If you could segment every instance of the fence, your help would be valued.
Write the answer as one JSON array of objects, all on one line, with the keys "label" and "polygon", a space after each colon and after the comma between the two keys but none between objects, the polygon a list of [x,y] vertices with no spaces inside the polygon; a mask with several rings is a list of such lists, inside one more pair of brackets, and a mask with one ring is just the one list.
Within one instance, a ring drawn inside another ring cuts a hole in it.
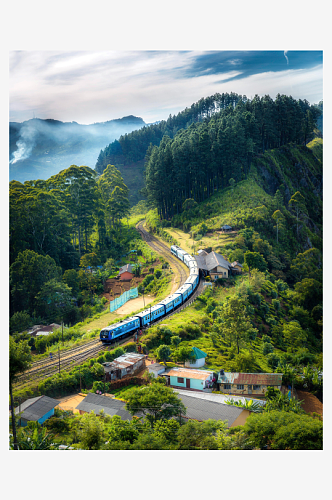
[{"label": "fence", "polygon": [[110,312],[113,312],[126,303],[130,299],[138,297],[138,288],[134,288],[124,292],[121,296],[114,299],[114,300],[110,302]]}]

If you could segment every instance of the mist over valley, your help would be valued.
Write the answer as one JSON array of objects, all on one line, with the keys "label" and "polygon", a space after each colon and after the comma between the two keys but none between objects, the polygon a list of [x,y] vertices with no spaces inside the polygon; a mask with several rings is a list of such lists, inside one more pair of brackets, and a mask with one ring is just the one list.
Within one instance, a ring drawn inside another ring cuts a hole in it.
[{"label": "mist over valley", "polygon": [[141,118],[130,115],[122,118],[89,125],[82,125],[75,122],[64,122],[56,120],[34,118],[21,123],[15,122],[9,122],[9,180],[16,180],[22,183],[27,180],[46,179],[73,164],[78,165],[83,165],[94,168],[101,149],[122,135],[141,128],[147,124]]}]

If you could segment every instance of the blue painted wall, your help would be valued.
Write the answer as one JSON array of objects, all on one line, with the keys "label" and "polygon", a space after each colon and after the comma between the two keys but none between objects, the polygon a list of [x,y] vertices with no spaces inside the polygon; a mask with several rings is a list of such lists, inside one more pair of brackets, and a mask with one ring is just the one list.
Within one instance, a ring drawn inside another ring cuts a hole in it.
[{"label": "blue painted wall", "polygon": [[49,418],[54,415],[54,408],[53,408],[42,417],[38,420],[38,423],[42,424],[43,422]]},{"label": "blue painted wall", "polygon": [[[203,380],[195,379],[190,379],[190,388],[196,389],[199,390],[203,390],[204,386],[204,382]],[[184,382],[183,383],[179,383],[178,381],[178,377],[176,376],[170,376],[170,385],[186,388],[186,378],[184,378]]]}]

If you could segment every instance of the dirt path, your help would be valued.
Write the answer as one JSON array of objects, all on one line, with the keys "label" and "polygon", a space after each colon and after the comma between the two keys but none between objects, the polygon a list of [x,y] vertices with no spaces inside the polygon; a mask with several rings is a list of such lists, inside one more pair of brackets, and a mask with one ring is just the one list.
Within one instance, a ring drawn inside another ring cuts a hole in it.
[{"label": "dirt path", "polygon": [[147,305],[155,300],[155,296],[144,296],[144,303],[143,301],[143,297],[139,297],[135,299],[132,299],[115,311],[118,315],[126,315],[136,311],[142,308]]}]

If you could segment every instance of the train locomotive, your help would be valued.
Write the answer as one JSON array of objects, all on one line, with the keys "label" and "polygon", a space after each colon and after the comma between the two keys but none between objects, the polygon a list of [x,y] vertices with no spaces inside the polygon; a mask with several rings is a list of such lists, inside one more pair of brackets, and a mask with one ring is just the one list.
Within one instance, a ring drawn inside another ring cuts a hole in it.
[{"label": "train locomotive", "polygon": [[199,283],[199,270],[195,258],[176,245],[171,245],[171,253],[181,260],[189,269],[189,275],[184,284],[171,295],[162,300],[157,304],[144,310],[136,315],[106,327],[100,331],[100,342],[109,344],[113,343],[120,339],[128,336],[164,317],[174,311],[184,303],[193,293],[196,289]]}]

